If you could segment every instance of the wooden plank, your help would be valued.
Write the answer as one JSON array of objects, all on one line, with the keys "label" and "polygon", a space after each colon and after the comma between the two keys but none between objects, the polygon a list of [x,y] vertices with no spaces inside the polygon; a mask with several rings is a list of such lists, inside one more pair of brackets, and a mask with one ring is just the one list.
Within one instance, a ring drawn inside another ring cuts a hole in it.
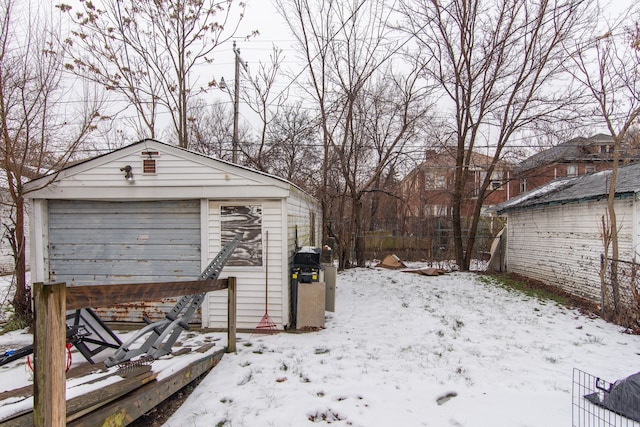
[{"label": "wooden plank", "polygon": [[224,354],[224,349],[196,361],[163,380],[148,383],[119,400],[110,403],[76,420],[71,421],[67,425],[71,427],[90,427],[106,425],[114,427],[125,426],[129,424],[193,381],[200,376],[207,372],[217,364]]},{"label": "wooden plank", "polygon": [[37,427],[60,427],[65,426],[66,419],[65,408],[66,379],[65,370],[65,360],[66,326],[65,283],[54,283],[50,284],[34,283],[35,320],[34,347],[34,399],[33,424]]},{"label": "wooden plank", "polygon": [[228,328],[227,351],[230,353],[236,353],[236,323],[237,314],[236,308],[237,298],[237,294],[236,277],[230,277],[228,284]]},{"label": "wooden plank", "polygon": [[172,356],[179,356],[191,353],[192,349],[188,347],[183,347],[181,349],[171,353]]},{"label": "wooden plank", "polygon": [[228,285],[228,279],[219,279],[215,280],[204,280],[150,283],[93,285],[71,286],[66,288],[66,304],[68,310],[90,307],[103,307],[123,303],[143,301],[156,301],[163,298],[195,294],[225,289]]},{"label": "wooden plank", "polygon": [[196,349],[195,351],[199,353],[204,353],[208,351],[216,345],[216,343],[208,343]]},{"label": "wooden plank", "polygon": [[[100,373],[106,371],[103,365],[91,364],[87,362],[78,365],[70,369],[66,374],[66,379],[76,378],[95,373]],[[33,384],[29,384],[15,389],[3,391],[0,395],[0,401],[12,398],[24,397],[25,398],[33,396]]]},{"label": "wooden plank", "polygon": [[[158,374],[145,369],[140,375],[122,380],[73,398],[66,402],[66,409],[65,422],[67,423],[83,416],[97,409],[150,382],[155,380]],[[34,413],[31,411],[27,411],[16,415],[0,424],[3,427],[29,427],[34,425]],[[98,380],[103,380],[107,377],[103,377]]]},{"label": "wooden plank", "polygon": [[77,397],[70,400],[67,404],[67,423],[80,418],[85,415],[97,409],[142,386],[155,380],[158,374],[146,369],[140,375],[122,380],[102,388]]}]

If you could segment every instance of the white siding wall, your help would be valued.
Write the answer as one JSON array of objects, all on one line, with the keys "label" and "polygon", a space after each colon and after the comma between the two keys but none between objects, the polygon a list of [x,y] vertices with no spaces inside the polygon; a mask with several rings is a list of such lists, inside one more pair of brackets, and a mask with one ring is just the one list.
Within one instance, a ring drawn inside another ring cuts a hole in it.
[{"label": "white siding wall", "polygon": [[1,227],[0,234],[1,238],[0,243],[0,274],[7,274],[14,271],[14,267],[13,252],[8,237],[9,233],[4,225],[11,226],[12,223],[11,218],[11,207],[4,205],[0,205],[0,213]]},{"label": "white siding wall", "polygon": [[[9,232],[6,227],[13,228],[13,222],[11,217],[12,211],[11,202],[7,193],[6,198],[3,196],[0,206],[0,275],[11,274],[14,272],[14,263],[13,252],[8,238]],[[30,262],[29,233],[29,219],[30,205],[27,200],[25,204],[25,222],[24,226],[26,242],[26,265],[28,271]]]},{"label": "white siding wall", "polygon": [[[280,328],[287,323],[285,307],[281,305],[287,294],[287,290],[283,288],[283,276],[289,276],[283,269],[287,262],[283,259],[282,204],[280,200],[244,200],[240,201],[210,201],[208,207],[208,245],[209,249],[208,260],[212,260],[221,248],[220,206],[243,205],[262,205],[262,215],[263,267],[225,267],[221,273],[221,277],[237,276],[237,328],[242,329],[254,329],[263,317],[265,310],[266,271],[264,263],[268,257],[268,283],[269,317]],[[207,307],[202,313],[208,315],[209,322],[203,326],[214,328],[227,328],[227,293],[223,291],[209,293],[206,303]],[[268,230],[268,256],[266,256],[266,244]]]},{"label": "white siding wall", "polygon": [[[601,219],[605,212],[606,201],[582,202],[509,212],[508,216],[507,270],[556,286],[583,298],[600,303],[600,283],[599,278],[600,256],[603,252],[603,244],[601,238]],[[630,260],[633,256],[633,225],[634,211],[633,200],[628,199],[616,201],[617,220],[619,227],[620,258]]]},{"label": "white siding wall", "polygon": [[[234,276],[238,277],[238,328],[256,328],[265,311],[265,281],[269,286],[269,316],[281,328],[288,323],[289,256],[293,250],[296,224],[298,225],[298,243],[302,245],[315,244],[319,247],[321,235],[321,215],[316,201],[281,179],[208,158],[151,140],[146,140],[63,170],[54,184],[31,192],[30,196],[37,202],[56,199],[122,201],[171,200],[200,200],[201,264],[203,269],[220,250],[220,207],[231,205],[262,205],[263,261],[267,230],[269,235],[268,266],[269,278],[265,277],[267,269],[264,265],[257,267],[225,267],[221,277]],[[227,292],[215,292],[207,296],[202,308],[204,326],[225,328],[227,324]],[[35,277],[45,277],[46,245],[39,233],[33,233],[36,256],[32,262],[37,267]],[[142,175],[142,152],[147,150],[158,151],[156,175]],[[127,182],[120,168],[131,165],[134,176],[134,183]],[[315,242],[310,242],[310,210],[315,211]],[[43,216],[33,229],[42,229],[47,218]],[[44,180],[31,184],[35,187],[44,184]],[[37,213],[42,216],[41,208]],[[37,205],[43,207],[45,202]]]},{"label": "white siding wall", "polygon": [[633,247],[632,259],[639,263],[640,259],[640,201],[638,200],[640,197],[640,193],[636,193],[635,199],[633,205],[633,212],[632,219],[633,223],[632,230],[632,249]]},{"label": "white siding wall", "polygon": [[296,231],[297,229],[297,242],[299,246],[311,246],[320,247],[322,235],[321,232],[321,213],[318,202],[304,193],[292,191],[292,196],[287,199],[287,224],[288,222],[287,245],[290,257],[295,249]]},{"label": "white siding wall", "polygon": [[[89,198],[129,200],[134,199],[168,199],[225,198],[230,199],[264,197],[284,197],[288,193],[287,184],[243,169],[169,147],[159,146],[150,143],[149,148],[161,152],[156,158],[157,174],[142,174],[143,147],[131,148],[113,154],[78,166],[69,171],[63,171],[58,180],[51,186],[44,189],[36,197],[49,198],[58,198],[63,197],[68,199]],[[119,169],[131,165],[135,181],[131,184],[124,179],[124,173]]]}]

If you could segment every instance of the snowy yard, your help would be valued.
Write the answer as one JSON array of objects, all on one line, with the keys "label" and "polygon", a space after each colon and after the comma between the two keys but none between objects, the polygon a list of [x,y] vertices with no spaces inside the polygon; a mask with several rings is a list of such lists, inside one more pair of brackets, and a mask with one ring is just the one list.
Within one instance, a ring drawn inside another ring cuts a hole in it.
[{"label": "snowy yard", "polygon": [[379,269],[357,269],[339,273],[335,314],[328,313],[326,329],[315,333],[253,337],[241,335],[237,355],[226,355],[167,423],[167,427],[190,426],[300,426],[315,423],[342,426],[571,426],[571,403],[572,371],[575,367],[608,379],[625,377],[640,370],[640,337],[623,334],[618,327],[549,302],[539,301],[483,281],[475,274],[459,273],[430,277]]},{"label": "snowy yard", "polygon": [[[572,426],[572,372],[574,367],[610,380],[626,377],[640,370],[640,337],[624,334],[619,327],[583,315],[576,311],[510,291],[472,273],[452,273],[435,278],[382,269],[355,269],[339,273],[336,293],[336,313],[327,313],[326,329],[309,333],[254,336],[239,333],[238,354],[227,354],[199,385],[179,410],[166,422],[165,427],[202,426],[239,427],[323,425],[348,426],[463,426],[467,427]],[[11,382],[6,375],[28,377],[22,366],[0,370],[0,379],[6,387]],[[0,336],[0,341],[27,342],[30,336],[14,334]],[[206,334],[206,340],[220,340],[218,345],[224,345],[225,334]],[[203,339],[203,335],[182,340],[184,345]],[[169,365],[170,359],[153,364]]]}]

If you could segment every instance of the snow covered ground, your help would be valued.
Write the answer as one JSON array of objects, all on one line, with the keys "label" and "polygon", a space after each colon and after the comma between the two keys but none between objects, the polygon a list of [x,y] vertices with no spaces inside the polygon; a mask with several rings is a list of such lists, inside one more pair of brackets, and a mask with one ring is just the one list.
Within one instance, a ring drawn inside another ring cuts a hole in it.
[{"label": "snow covered ground", "polygon": [[343,426],[461,426],[467,427],[570,426],[572,422],[572,372],[575,367],[610,380],[626,377],[640,370],[640,337],[621,333],[621,328],[549,302],[540,301],[489,283],[470,273],[452,273],[436,278],[380,269],[354,269],[338,274],[336,313],[327,313],[326,329],[313,333],[251,337],[242,334],[237,354],[225,355],[220,363],[202,382],[165,426],[302,426],[311,422]]},{"label": "snow covered ground", "polygon": [[[238,427],[325,425],[346,426],[462,426],[469,427],[572,426],[572,371],[577,368],[611,381],[640,371],[640,337],[624,334],[619,327],[583,315],[576,311],[505,289],[474,273],[452,273],[437,277],[428,277],[396,271],[368,268],[339,272],[335,313],[327,313],[326,328],[318,332],[268,335],[239,334],[238,353],[225,355],[219,365],[208,374],[183,405],[166,423],[165,427],[201,426]],[[16,361],[0,370],[0,382],[6,387],[28,381],[29,373]],[[181,338],[183,346],[213,340],[219,346],[225,346],[225,334],[190,334]],[[29,342],[30,335],[14,333],[0,336],[0,342]],[[169,359],[153,362],[163,366],[173,363]]]}]

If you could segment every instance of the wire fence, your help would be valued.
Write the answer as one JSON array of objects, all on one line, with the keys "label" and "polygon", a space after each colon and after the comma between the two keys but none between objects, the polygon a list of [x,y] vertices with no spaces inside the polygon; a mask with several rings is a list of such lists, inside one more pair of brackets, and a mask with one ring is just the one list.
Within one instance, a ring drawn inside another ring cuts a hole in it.
[{"label": "wire fence", "polygon": [[602,289],[601,304],[604,310],[605,305],[605,301],[613,301],[614,297],[614,288],[617,288],[621,302],[630,313],[640,320],[640,264],[636,262],[610,258],[602,255],[601,262],[605,271],[604,281],[606,286]]},{"label": "wire fence", "polygon": [[629,417],[637,416],[640,404],[637,400],[635,405],[619,405],[612,410],[612,406],[609,401],[615,399],[615,385],[603,379],[580,370],[574,368],[572,387],[572,427],[640,427],[640,423]]}]

